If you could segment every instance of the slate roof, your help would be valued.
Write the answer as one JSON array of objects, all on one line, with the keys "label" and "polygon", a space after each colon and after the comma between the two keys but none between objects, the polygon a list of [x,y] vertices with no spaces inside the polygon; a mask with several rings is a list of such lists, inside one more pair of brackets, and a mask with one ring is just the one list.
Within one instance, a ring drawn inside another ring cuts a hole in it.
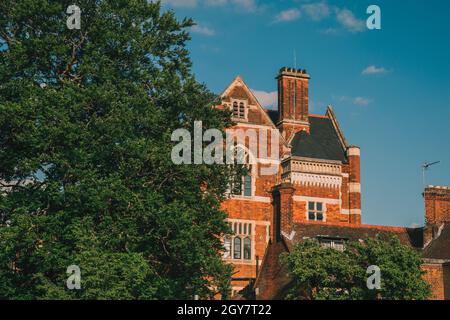
[{"label": "slate roof", "polygon": [[309,239],[326,238],[333,238],[344,239],[350,241],[357,241],[387,235],[395,235],[400,239],[401,243],[419,251],[423,253],[423,258],[433,260],[442,261],[450,261],[450,224],[444,226],[439,236],[431,242],[431,244],[422,251],[423,245],[423,236],[424,228],[412,228],[390,227],[367,225],[350,225],[343,223],[332,224],[315,222],[302,223],[294,224],[293,229],[296,232],[292,239],[283,236],[283,241],[269,245],[266,256],[254,288],[259,288],[260,295],[259,299],[282,299],[289,288],[291,284],[286,265],[281,264],[279,257],[282,252],[288,253],[292,251],[294,245]]},{"label": "slate roof", "polygon": [[297,133],[292,142],[292,155],[294,156],[327,160],[335,160],[345,162],[347,162],[347,158],[346,153],[341,143],[331,120],[325,117],[309,117],[310,125],[310,135],[304,131]]},{"label": "slate roof", "polygon": [[446,225],[443,229],[439,237],[438,237],[431,242],[429,246],[424,249],[423,257],[427,259],[450,260],[450,225]]},{"label": "slate roof", "polygon": [[422,229],[418,228],[414,229],[410,228],[391,227],[387,227],[367,225],[349,225],[344,223],[340,224],[316,223],[309,223],[295,224],[293,229],[296,233],[294,238],[290,241],[286,239],[288,247],[290,247],[294,244],[309,239],[313,239],[318,237],[337,238],[354,241],[364,240],[370,238],[375,238],[378,236],[394,235],[398,237],[402,244],[418,249],[422,247]]},{"label": "slate roof", "polygon": [[279,120],[279,112],[276,110],[271,110],[267,109],[266,111],[269,117],[273,123],[273,124],[277,125],[277,124]]}]

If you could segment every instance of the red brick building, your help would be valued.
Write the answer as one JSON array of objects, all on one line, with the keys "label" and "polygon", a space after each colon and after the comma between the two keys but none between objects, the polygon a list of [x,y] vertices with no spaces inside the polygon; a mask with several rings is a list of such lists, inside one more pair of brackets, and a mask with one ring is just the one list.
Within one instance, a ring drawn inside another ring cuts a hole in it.
[{"label": "red brick building", "polygon": [[[314,115],[309,113],[309,85],[310,77],[306,71],[283,67],[276,78],[278,85],[278,111],[265,110],[241,78],[237,77],[222,94],[222,106],[233,111],[233,118],[237,125],[232,130],[239,130],[241,147],[245,152],[248,163],[249,173],[230,188],[230,197],[222,204],[229,216],[228,220],[234,232],[233,236],[224,238],[225,247],[224,260],[235,265],[235,273],[232,279],[233,295],[248,286],[255,290],[257,298],[271,299],[279,298],[289,281],[286,270],[279,263],[279,254],[290,250],[295,243],[312,237],[327,246],[340,247],[348,240],[363,240],[383,232],[395,233],[404,244],[423,250],[424,256],[423,268],[429,271],[426,277],[432,283],[436,299],[450,298],[449,278],[450,274],[450,199],[450,188],[429,188],[425,192],[427,227],[415,229],[361,225],[361,195],[360,148],[347,142],[330,105],[325,115]],[[256,140],[258,145],[267,143],[258,134],[262,131],[277,132],[277,139],[267,138],[268,152],[252,149],[251,142]],[[269,166],[277,166],[277,172],[269,175],[263,173]],[[276,157],[270,157],[273,150],[278,153]]]}]

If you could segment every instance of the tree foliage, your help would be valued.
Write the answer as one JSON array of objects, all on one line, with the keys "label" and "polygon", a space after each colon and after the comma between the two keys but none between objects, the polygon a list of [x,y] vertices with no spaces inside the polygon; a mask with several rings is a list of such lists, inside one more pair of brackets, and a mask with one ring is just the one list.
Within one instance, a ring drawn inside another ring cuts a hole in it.
[{"label": "tree foliage", "polygon": [[[401,244],[397,237],[382,237],[375,239],[368,239],[363,242],[348,242],[343,252],[330,248],[323,247],[317,241],[307,241],[296,245],[292,252],[282,256],[282,261],[287,265],[292,282],[286,294],[286,299],[337,300],[372,300],[376,299],[395,300],[421,300],[429,298],[431,293],[429,284],[422,277],[424,273],[420,267],[422,263],[419,253],[408,247]],[[381,288],[372,290],[367,287],[367,279],[372,275],[367,273],[367,268],[372,265],[381,268]]]},{"label": "tree foliage", "polygon": [[[194,120],[202,120],[204,127],[223,129],[230,124],[229,115],[210,106],[217,98],[193,77],[186,43],[189,39],[188,28],[194,24],[191,19],[178,20],[173,12],[161,12],[160,4],[142,0],[80,0],[76,2],[82,11],[81,30],[68,30],[66,9],[73,1],[27,0],[1,0],[0,8],[0,181],[3,192],[0,198],[0,299],[171,299],[213,296],[219,289],[227,290],[230,269],[220,261],[221,237],[228,230],[220,206],[231,172],[227,166],[211,165],[195,165],[175,166],[171,160],[171,133],[178,128],[192,129]],[[83,289],[70,291],[66,287],[66,267],[73,264],[81,266]],[[200,189],[200,182],[204,182],[208,190]]]}]

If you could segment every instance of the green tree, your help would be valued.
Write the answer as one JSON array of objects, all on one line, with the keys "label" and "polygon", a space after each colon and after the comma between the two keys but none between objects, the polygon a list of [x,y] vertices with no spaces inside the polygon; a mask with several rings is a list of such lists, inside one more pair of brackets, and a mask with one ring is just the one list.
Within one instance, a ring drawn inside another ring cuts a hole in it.
[{"label": "green tree", "polygon": [[[1,0],[0,5],[0,180],[2,193],[0,197],[0,299],[189,299],[196,295],[207,297],[228,289],[231,269],[221,261],[221,236],[228,231],[220,205],[234,169],[219,165],[174,165],[171,160],[171,133],[178,128],[192,129],[194,120],[202,120],[205,128],[223,129],[231,123],[229,114],[210,107],[217,98],[193,77],[186,43],[189,39],[188,28],[194,24],[191,19],[177,20],[173,11],[161,12],[160,4],[142,0],[80,0],[76,3],[81,9],[81,29],[68,30],[66,9],[74,1],[28,0]],[[82,275],[81,290],[66,290],[66,267],[79,264]]]},{"label": "green tree", "polygon": [[[421,300],[429,298],[431,293],[429,284],[422,278],[423,272],[420,268],[422,262],[419,254],[412,249],[401,244],[397,237],[381,237],[376,239],[368,239],[362,243],[356,242],[347,242],[343,252],[330,248],[323,247],[317,241],[307,241],[296,245],[291,253],[283,255],[281,259],[287,265],[292,281],[286,294],[286,299],[335,300],[371,300],[376,299],[399,300]],[[372,265],[377,266],[381,269],[381,289],[370,290],[367,286],[367,279],[371,275],[367,273],[367,268]]]}]

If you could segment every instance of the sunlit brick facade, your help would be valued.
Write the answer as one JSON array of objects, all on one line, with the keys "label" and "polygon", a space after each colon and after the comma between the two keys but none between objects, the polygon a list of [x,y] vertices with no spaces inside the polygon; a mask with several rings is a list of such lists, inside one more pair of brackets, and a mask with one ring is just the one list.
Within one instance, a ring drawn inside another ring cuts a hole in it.
[{"label": "sunlit brick facade", "polygon": [[[230,186],[229,198],[222,205],[234,234],[224,239],[225,248],[224,260],[234,266],[235,272],[232,277],[233,296],[240,296],[238,292],[245,288],[250,290],[256,299],[276,299],[282,297],[283,291],[290,281],[285,266],[280,265],[279,255],[290,251],[295,244],[306,239],[316,239],[325,245],[339,248],[344,246],[346,241],[362,241],[386,233],[396,235],[402,243],[418,250],[423,256],[422,269],[426,271],[424,278],[432,285],[434,299],[450,299],[450,187],[430,187],[425,190],[426,224],[421,228],[402,228],[365,225],[361,223],[361,187],[360,148],[347,143],[332,108],[328,107],[325,115],[314,115],[309,112],[310,75],[304,70],[282,68],[276,77],[278,84],[278,110],[265,110],[242,79],[238,76],[222,94],[222,108],[231,109],[236,124],[231,130],[239,130],[241,147],[245,149],[247,159],[252,159],[247,176],[243,177],[238,186]],[[269,138],[266,144],[270,152],[264,153],[250,148],[251,141],[263,142],[258,134],[262,131],[271,131],[277,133],[277,139]],[[262,169],[276,165],[276,172],[262,175]],[[276,148],[278,152],[275,158],[268,156]]]},{"label": "sunlit brick facade", "polygon": [[[250,128],[256,132],[263,130],[273,130],[277,132],[278,141],[268,141],[269,155],[274,143],[278,143],[279,153],[275,159],[263,156],[257,151],[252,153],[249,147],[249,137],[245,137],[245,148],[256,162],[251,168],[251,177],[244,179],[242,188],[236,192],[230,192],[230,198],[222,204],[229,216],[229,221],[234,232],[233,236],[225,239],[226,252],[224,258],[235,266],[236,272],[233,276],[233,291],[237,292],[255,280],[269,244],[279,232],[289,234],[293,224],[305,222],[361,224],[360,149],[347,143],[330,106],[325,115],[314,115],[309,113],[309,85],[310,77],[305,70],[282,68],[276,78],[278,85],[278,110],[265,110],[241,78],[237,77],[222,94],[222,107],[231,109],[236,126],[232,130],[241,129],[244,136]],[[277,164],[277,174],[265,175],[261,173],[261,167]],[[277,212],[282,212],[280,221],[276,221]]]}]

